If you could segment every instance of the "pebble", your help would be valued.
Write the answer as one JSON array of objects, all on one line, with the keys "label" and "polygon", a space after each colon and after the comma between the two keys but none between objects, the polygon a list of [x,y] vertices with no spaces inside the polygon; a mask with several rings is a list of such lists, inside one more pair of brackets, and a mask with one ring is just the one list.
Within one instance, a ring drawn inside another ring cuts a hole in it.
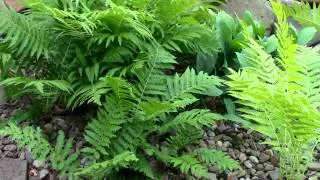
[{"label": "pebble", "polygon": [[261,178],[264,178],[265,173],[262,171],[257,171],[256,175]]},{"label": "pebble", "polygon": [[53,120],[54,124],[55,123],[65,131],[67,131],[69,128],[65,120],[58,117],[54,117]]},{"label": "pebble", "polygon": [[221,148],[223,144],[221,141],[217,141],[216,143],[217,147],[220,147]]},{"label": "pebble", "polygon": [[237,172],[237,176],[238,178],[243,177],[247,174],[246,170],[240,170]]},{"label": "pebble", "polygon": [[248,167],[246,168],[251,169],[253,167],[250,161],[248,160],[244,162],[245,167]]},{"label": "pebble", "polygon": [[222,147],[225,148],[227,148],[232,144],[228,141],[227,141],[223,143]]},{"label": "pebble", "polygon": [[254,156],[250,156],[249,159],[250,161],[256,164],[260,163],[259,162],[258,158]]},{"label": "pebble", "polygon": [[263,170],[264,168],[265,167],[261,164],[259,164],[255,166],[255,169],[259,171]]},{"label": "pebble", "polygon": [[217,177],[215,173],[208,173],[208,179],[211,180],[217,180]]},{"label": "pebble", "polygon": [[44,129],[47,134],[51,134],[54,130],[54,129],[51,123],[48,123],[44,125]]},{"label": "pebble", "polygon": [[26,150],[25,153],[27,162],[31,164],[32,163],[33,163],[32,155],[30,151],[28,150]]},{"label": "pebble", "polygon": [[271,180],[279,180],[280,175],[280,171],[279,168],[275,168],[275,170],[274,170],[269,173],[269,178],[270,176]]},{"label": "pebble", "polygon": [[264,163],[264,168],[266,171],[270,171],[274,169],[274,166],[273,165],[268,163]]},{"label": "pebble", "polygon": [[11,145],[5,145],[3,149],[3,150],[13,152],[17,150],[17,146],[13,144],[9,144]]},{"label": "pebble", "polygon": [[240,162],[242,163],[247,160],[247,157],[245,153],[240,153],[239,158]]},{"label": "pebble", "polygon": [[26,159],[26,153],[25,152],[21,152],[19,155],[19,159],[24,160]]},{"label": "pebble", "polygon": [[39,169],[44,167],[45,163],[45,161],[35,160],[34,160],[32,164],[34,167]]},{"label": "pebble", "polygon": [[44,179],[49,173],[50,172],[46,169],[42,169],[40,172],[39,178],[42,179]]},{"label": "pebble", "polygon": [[261,153],[259,157],[260,162],[265,163],[263,162],[267,162],[270,158],[270,155],[269,155],[265,153]]},{"label": "pebble", "polygon": [[312,162],[314,163],[310,163],[309,168],[310,170],[315,171],[320,171],[320,163],[316,162]]}]

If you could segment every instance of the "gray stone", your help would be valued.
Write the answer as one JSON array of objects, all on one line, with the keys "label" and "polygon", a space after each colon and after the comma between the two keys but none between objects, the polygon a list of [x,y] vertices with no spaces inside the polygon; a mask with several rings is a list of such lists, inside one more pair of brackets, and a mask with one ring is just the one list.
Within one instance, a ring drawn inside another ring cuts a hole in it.
[{"label": "gray stone", "polygon": [[[0,86],[0,104],[2,104],[6,103],[6,99],[7,100],[4,88]],[[0,73],[1,75],[1,71]]]},{"label": "gray stone", "polygon": [[237,174],[237,176],[238,178],[243,177],[248,173],[244,170],[239,170]]},{"label": "gray stone", "polygon": [[27,178],[27,161],[22,160],[18,159],[2,158],[4,159],[0,159],[0,179],[3,180],[26,180]]},{"label": "gray stone", "polygon": [[34,160],[32,165],[36,168],[38,168],[39,169],[44,167],[45,163],[45,161],[35,160]]},{"label": "gray stone", "polygon": [[217,141],[216,143],[217,147],[222,147],[223,143],[221,141]]},{"label": "gray stone", "polygon": [[246,11],[250,11],[256,19],[263,23],[267,29],[271,31],[271,27],[275,20],[275,17],[271,8],[270,3],[266,0],[230,0],[222,6],[222,9],[231,14],[235,16],[242,17]]},{"label": "gray stone", "polygon": [[24,160],[26,159],[26,153],[25,152],[21,152],[19,155],[19,159]]},{"label": "gray stone", "polygon": [[263,170],[264,168],[265,167],[261,164],[259,164],[255,166],[255,169],[259,171]]},{"label": "gray stone", "polygon": [[65,131],[66,131],[70,128],[69,127],[64,119],[62,119],[58,117],[54,117],[53,120],[54,123],[60,127]]},{"label": "gray stone", "polygon": [[17,146],[13,144],[9,144],[11,145],[5,145],[3,149],[4,151],[8,151],[13,152],[17,150]]},{"label": "gray stone", "polygon": [[274,169],[274,166],[273,165],[268,163],[264,163],[264,167],[265,171],[270,171]]},{"label": "gray stone", "polygon": [[207,173],[209,174],[208,177],[209,180],[217,180],[217,178],[216,174],[212,173]]},{"label": "gray stone", "polygon": [[320,171],[320,163],[316,162],[311,163],[309,165],[309,169],[312,171]]},{"label": "gray stone", "polygon": [[54,129],[51,123],[48,123],[44,125],[44,129],[47,134],[51,134],[54,130]]},{"label": "gray stone", "polygon": [[270,155],[269,155],[265,153],[261,153],[259,157],[259,161],[263,163],[263,162],[267,162],[270,158]]},{"label": "gray stone", "polygon": [[250,161],[256,164],[260,163],[259,162],[258,158],[254,156],[250,156],[249,159]]},{"label": "gray stone", "polygon": [[44,179],[49,173],[50,172],[46,169],[42,169],[40,172],[39,178],[42,179]]},{"label": "gray stone", "polygon": [[227,148],[231,146],[231,143],[229,141],[225,141],[227,142],[224,142],[222,146],[223,148]]},{"label": "gray stone", "polygon": [[245,153],[240,153],[239,158],[239,159],[241,163],[247,160],[247,157]]},{"label": "gray stone", "polygon": [[251,169],[253,167],[251,163],[252,162],[248,160],[244,162],[245,167],[248,167],[246,168]]},{"label": "gray stone", "polygon": [[29,150],[25,150],[25,153],[27,162],[31,164],[33,161],[31,152]]},{"label": "gray stone", "polygon": [[279,168],[275,168],[275,170],[274,170],[269,173],[269,178],[270,176],[271,180],[279,180],[280,175],[280,171]]},{"label": "gray stone", "polygon": [[265,174],[263,171],[258,171],[256,174],[258,177],[263,178]]}]

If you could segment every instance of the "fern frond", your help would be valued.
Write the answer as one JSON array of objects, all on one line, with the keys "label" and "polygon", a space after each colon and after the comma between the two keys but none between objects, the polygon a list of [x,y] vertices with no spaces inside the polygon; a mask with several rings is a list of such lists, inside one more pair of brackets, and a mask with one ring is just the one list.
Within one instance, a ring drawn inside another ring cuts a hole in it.
[{"label": "fern frond", "polygon": [[80,162],[78,157],[78,153],[73,153],[72,150],[72,139],[68,139],[65,143],[65,137],[63,132],[59,130],[56,145],[52,151],[50,155],[50,158],[52,165],[53,168],[59,171],[60,175],[68,175],[69,177],[73,177],[73,174],[79,166]]},{"label": "fern frond", "polygon": [[51,149],[50,145],[47,140],[45,140],[42,136],[40,128],[35,129],[31,127],[26,127],[22,129],[21,129],[13,123],[9,123],[6,127],[0,130],[0,135],[3,136],[10,136],[10,137],[18,142],[18,147],[19,149],[23,148],[27,145],[31,153],[33,158],[36,159],[41,160],[45,160],[48,154],[50,153]]},{"label": "fern frond", "polygon": [[234,160],[225,153],[221,151],[218,151],[214,149],[210,149],[200,148],[202,149],[197,149],[195,152],[196,155],[200,157],[201,161],[206,163],[208,165],[215,165],[219,170],[223,170],[223,171],[227,170],[231,170],[236,168],[239,166],[238,162]]},{"label": "fern frond", "polygon": [[85,176],[92,177],[103,176],[105,172],[113,170],[118,170],[118,168],[123,168],[127,167],[132,163],[138,161],[137,157],[134,154],[134,153],[128,151],[122,152],[124,153],[119,154],[112,159],[104,161],[104,162],[94,164],[88,167],[82,169],[78,169],[78,172],[75,173],[76,176]]},{"label": "fern frond", "polygon": [[172,128],[176,128],[179,127],[184,129],[187,125],[191,126],[197,129],[201,129],[204,126],[210,126],[215,121],[224,119],[225,118],[221,115],[210,112],[209,110],[194,109],[192,110],[183,112],[178,115],[172,120],[167,123],[166,123],[158,129],[160,133],[161,132],[165,132]]},{"label": "fern frond", "polygon": [[8,78],[1,82],[0,81],[0,85],[5,86],[17,86],[22,85],[23,87],[23,89],[31,90],[31,91],[35,90],[41,95],[45,96],[49,94],[49,92],[55,90],[55,89],[58,90],[69,93],[72,91],[72,87],[71,86],[67,81],[61,80],[34,80],[29,78],[23,77],[15,77],[13,78]]},{"label": "fern frond", "polygon": [[44,26],[36,21],[33,20],[32,17],[16,13],[16,12],[10,9],[6,8],[2,0],[0,3],[0,14],[1,18],[0,27],[0,32],[5,33],[5,37],[2,39],[0,39],[1,44],[5,43],[7,48],[11,51],[20,56],[35,56],[38,58],[43,54],[48,55],[49,38],[50,38],[47,34],[46,26]]},{"label": "fern frond", "polygon": [[290,17],[292,17],[299,22],[302,26],[307,27],[312,26],[310,27],[314,27],[318,30],[320,30],[320,9],[316,4],[316,3],[311,4],[307,2],[302,2],[300,3],[293,3],[289,6],[287,6],[283,5],[287,16]]},{"label": "fern frond", "polygon": [[200,163],[197,159],[197,158],[191,155],[182,155],[184,156],[176,157],[172,157],[170,162],[172,163],[174,167],[178,167],[182,173],[188,174],[190,173],[196,177],[199,178],[203,177],[207,178],[208,176],[208,172],[207,168]]},{"label": "fern frond", "polygon": [[122,129],[122,123],[126,123],[130,107],[126,106],[117,101],[116,97],[107,97],[105,102],[102,107],[100,107],[97,114],[97,118],[92,120],[87,126],[85,133],[85,139],[98,151],[102,154],[107,155],[111,143],[111,139],[117,137],[117,132]]},{"label": "fern frond", "polygon": [[214,96],[220,95],[223,92],[217,88],[217,87],[221,85],[222,79],[221,81],[218,77],[212,76],[210,76],[202,72],[198,74],[196,74],[195,70],[187,68],[185,72],[180,76],[177,73],[172,79],[171,77],[167,78],[167,90],[164,96],[166,100],[173,101],[173,100],[181,98],[186,95],[195,94]]},{"label": "fern frond", "polygon": [[156,176],[152,166],[150,164],[149,160],[145,158],[142,156],[138,156],[138,159],[140,159],[136,162],[132,163],[132,169],[134,169],[134,170],[142,173],[147,177],[151,179],[155,179]]}]

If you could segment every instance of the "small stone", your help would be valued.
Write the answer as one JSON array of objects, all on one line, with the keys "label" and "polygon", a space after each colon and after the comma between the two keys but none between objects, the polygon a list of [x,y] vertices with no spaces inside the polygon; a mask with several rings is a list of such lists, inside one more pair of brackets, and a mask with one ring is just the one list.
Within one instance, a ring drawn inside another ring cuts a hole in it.
[{"label": "small stone", "polygon": [[239,158],[240,162],[242,163],[247,160],[247,157],[245,153],[240,153]]},{"label": "small stone", "polygon": [[223,145],[224,144],[220,141],[217,141],[216,143],[218,148],[219,146],[221,148]]},{"label": "small stone", "polygon": [[238,135],[237,133],[237,137],[240,139],[243,139],[243,133],[239,133]]},{"label": "small stone", "polygon": [[44,161],[36,160],[34,160],[32,165],[36,168],[38,168],[39,169],[44,167],[45,163]]},{"label": "small stone", "polygon": [[228,180],[236,180],[237,179],[234,173],[230,172],[229,174],[228,172],[227,179]]},{"label": "small stone", "polygon": [[207,148],[207,143],[206,145],[205,141],[201,140],[199,144],[199,146],[203,148]]},{"label": "small stone", "polygon": [[4,153],[5,157],[14,158],[16,158],[16,154],[12,152],[8,151],[5,151]]},{"label": "small stone", "polygon": [[212,173],[208,173],[208,179],[211,180],[217,180],[217,178],[216,174]]},{"label": "small stone", "polygon": [[270,176],[271,180],[279,180],[280,175],[280,171],[279,168],[275,168],[275,170],[274,170],[269,173],[269,178]]},{"label": "small stone", "polygon": [[3,150],[13,152],[17,150],[17,146],[13,144],[9,144],[11,145],[5,145],[3,149]]},{"label": "small stone", "polygon": [[55,117],[53,120],[54,124],[55,123],[65,131],[67,131],[69,128],[65,120],[58,117]]},{"label": "small stone", "polygon": [[264,167],[265,171],[270,171],[274,169],[274,166],[273,165],[268,163],[264,163]]},{"label": "small stone", "polygon": [[248,173],[244,170],[239,170],[237,173],[237,177],[239,178],[242,177],[243,177]]},{"label": "small stone", "polygon": [[2,139],[2,144],[5,145],[12,144],[15,142],[12,140],[7,138],[3,138],[5,139]]},{"label": "small stone", "polygon": [[233,149],[231,148],[228,149],[228,153],[233,159],[237,159],[237,158]]},{"label": "small stone", "polygon": [[217,131],[222,132],[223,132],[228,129],[225,125],[226,124],[223,123],[219,124],[219,125],[216,129]]},{"label": "small stone", "polygon": [[208,168],[209,172],[213,172],[214,173],[218,172],[218,168],[215,166],[209,166]]},{"label": "small stone", "polygon": [[250,153],[252,156],[259,157],[259,152],[255,150],[251,150]]},{"label": "small stone", "polygon": [[261,178],[264,178],[265,174],[263,171],[257,171],[256,175]]},{"label": "small stone", "polygon": [[265,153],[270,156],[274,156],[274,155],[273,151],[269,149],[270,150],[266,150]]},{"label": "small stone", "polygon": [[266,162],[270,159],[270,155],[269,155],[265,153],[261,153],[259,157],[260,162],[263,162],[261,163]]},{"label": "small stone", "polygon": [[39,174],[40,179],[44,179],[49,173],[50,172],[46,169],[42,169],[40,172],[40,176]]},{"label": "small stone", "polygon": [[223,143],[222,147],[225,148],[227,148],[232,144],[228,141],[227,141]]},{"label": "small stone", "polygon": [[248,167],[246,168],[251,169],[253,167],[250,161],[248,160],[244,162],[245,167]]},{"label": "small stone", "polygon": [[54,130],[54,129],[51,123],[48,123],[44,125],[44,129],[47,134],[51,134]]},{"label": "small stone", "polygon": [[230,137],[225,135],[222,137],[222,140],[226,141],[230,141],[234,140]]},{"label": "small stone", "polygon": [[31,152],[29,150],[25,150],[26,159],[28,163],[32,164],[33,161]]},{"label": "small stone", "polygon": [[19,159],[24,160],[26,159],[26,155],[25,152],[21,152],[19,155]]},{"label": "small stone", "polygon": [[249,159],[250,161],[256,164],[260,163],[259,162],[258,158],[254,156],[250,156]]},{"label": "small stone", "polygon": [[38,171],[35,169],[31,169],[29,172],[29,176],[38,176]]},{"label": "small stone", "polygon": [[212,129],[209,129],[206,134],[207,134],[207,137],[211,138],[209,137],[214,137],[215,135],[215,134]]},{"label": "small stone", "polygon": [[320,171],[320,163],[316,162],[312,162],[314,163],[310,163],[309,166],[309,170],[314,171]]},{"label": "small stone", "polygon": [[262,178],[260,178],[256,176],[255,176],[250,180],[260,180]]},{"label": "small stone", "polygon": [[259,164],[255,166],[255,169],[258,171],[260,171],[264,169],[264,168],[263,164]]},{"label": "small stone", "polygon": [[251,175],[255,175],[257,171],[255,169],[251,169],[250,173]]}]

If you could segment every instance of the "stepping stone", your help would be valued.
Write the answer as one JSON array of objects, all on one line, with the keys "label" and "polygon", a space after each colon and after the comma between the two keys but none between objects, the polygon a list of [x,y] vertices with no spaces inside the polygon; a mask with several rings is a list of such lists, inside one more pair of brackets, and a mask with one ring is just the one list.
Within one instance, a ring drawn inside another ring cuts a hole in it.
[{"label": "stepping stone", "polygon": [[27,161],[18,159],[2,158],[4,159],[0,159],[0,179],[3,180],[26,180],[27,178]]}]

